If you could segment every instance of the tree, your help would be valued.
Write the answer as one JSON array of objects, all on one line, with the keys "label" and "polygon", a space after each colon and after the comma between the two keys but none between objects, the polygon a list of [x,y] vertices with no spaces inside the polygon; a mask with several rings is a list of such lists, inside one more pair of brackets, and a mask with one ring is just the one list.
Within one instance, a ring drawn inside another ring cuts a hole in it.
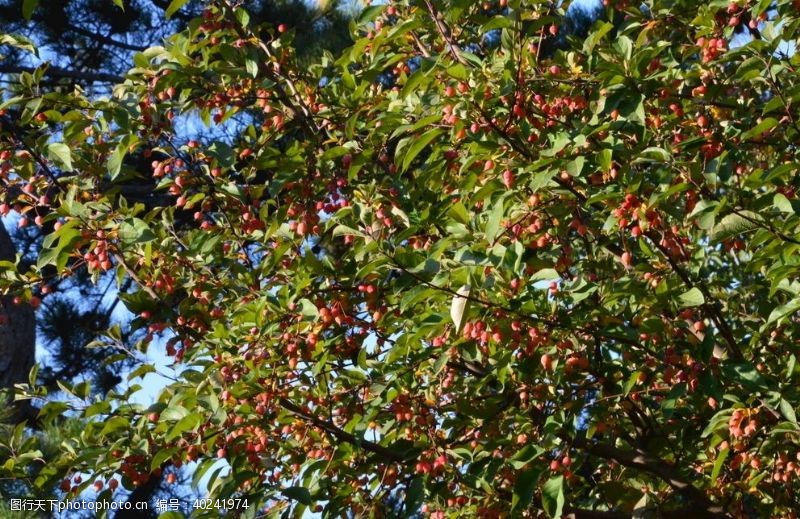
[{"label": "tree", "polygon": [[[35,337],[35,324],[33,309],[30,305],[20,305],[13,295],[4,295],[1,300],[0,327],[0,356],[3,360],[0,369],[0,389],[8,389],[28,381],[27,375],[34,366],[34,348],[24,348],[22,352],[18,352],[19,345],[33,345]],[[0,225],[0,260],[12,265],[16,257],[14,245],[4,226]],[[4,408],[8,401],[7,395],[2,395]]]},{"label": "tree", "polygon": [[[162,49],[147,51],[109,99],[88,101],[78,91],[39,97],[32,77],[27,94],[5,103],[17,118],[25,149],[3,124],[3,209],[55,226],[36,265],[4,269],[1,287],[25,301],[48,272],[65,277],[84,264],[95,277],[110,271],[135,288],[121,299],[137,317],[130,326],[148,333],[136,346],[145,351],[155,334],[163,334],[181,374],[150,407],[129,403],[132,390],[92,398],[86,384],[71,387],[72,399],[44,405],[42,421],[70,410],[87,424],[45,468],[38,465],[35,438],[9,452],[4,478],[36,472],[35,488],[60,481],[70,496],[98,479],[140,489],[164,470],[196,460],[195,479],[208,475],[210,497],[234,499],[227,507],[275,515],[319,508],[332,515],[387,509],[406,515],[626,517],[636,515],[710,517],[793,516],[798,478],[796,359],[798,294],[797,95],[796,2],[743,3],[653,0],[643,7],[614,0],[584,38],[560,38],[558,22],[568,6],[518,0],[480,3],[411,0],[370,7],[357,20],[354,46],[299,67],[291,47],[292,30],[256,24],[244,8],[217,0]],[[147,175],[161,195],[139,203],[123,187],[146,174],[126,161],[139,153],[153,161]],[[220,133],[203,143],[182,137],[179,121],[194,116]],[[249,125],[227,137],[224,129],[236,114]],[[737,48],[730,41],[735,32],[749,35]],[[43,388],[31,387],[28,396],[43,398]],[[73,473],[93,474],[76,484]]]}]

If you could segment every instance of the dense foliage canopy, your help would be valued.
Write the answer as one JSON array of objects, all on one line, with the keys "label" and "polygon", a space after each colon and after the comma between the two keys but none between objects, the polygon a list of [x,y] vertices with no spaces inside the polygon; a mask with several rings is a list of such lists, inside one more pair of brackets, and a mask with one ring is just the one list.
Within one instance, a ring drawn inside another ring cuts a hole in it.
[{"label": "dense foliage canopy", "polygon": [[[108,99],[88,99],[79,89],[42,94],[37,86],[45,70],[22,74],[2,103],[0,213],[49,230],[36,266],[0,262],[0,288],[35,307],[54,280],[86,268],[97,278],[109,271],[133,285],[121,298],[135,317],[129,327],[147,330],[137,349],[162,348],[173,358],[179,374],[150,407],[130,402],[136,386],[98,398],[87,382],[62,387],[64,398],[52,399],[39,387],[26,388],[27,396],[44,402],[40,422],[71,416],[86,420],[53,459],[41,462],[36,432],[0,439],[6,460],[0,476],[27,479],[34,488],[60,487],[68,497],[95,483],[107,500],[118,486],[133,489],[168,467],[196,461],[195,479],[207,481],[210,498],[247,498],[246,515],[297,515],[308,507],[333,515],[527,516],[628,517],[632,514],[738,517],[790,516],[799,509],[800,429],[796,419],[800,248],[798,188],[798,1],[607,0],[603,15],[582,39],[560,37],[558,23],[569,5],[535,1],[405,0],[368,7],[352,27],[355,45],[336,56],[327,54],[311,67],[296,64],[287,27],[252,24],[245,6],[214,0],[184,31],[134,57],[134,66]],[[202,140],[186,139],[187,128],[204,123],[210,130]],[[99,345],[121,347],[120,328],[111,328]],[[157,368],[144,363],[129,374],[132,381]],[[25,40],[6,34],[2,42],[31,50]]]}]

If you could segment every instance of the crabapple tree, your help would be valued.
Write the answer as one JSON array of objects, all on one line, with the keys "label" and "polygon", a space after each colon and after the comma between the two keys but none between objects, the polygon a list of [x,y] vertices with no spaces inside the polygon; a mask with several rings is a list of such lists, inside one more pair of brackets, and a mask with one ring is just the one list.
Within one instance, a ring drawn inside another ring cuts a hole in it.
[{"label": "crabapple tree", "polygon": [[[246,516],[302,513],[500,517],[785,516],[800,508],[800,428],[796,419],[800,248],[797,188],[800,98],[797,1],[606,0],[603,15],[582,39],[561,37],[558,24],[569,2],[400,0],[366,8],[352,28],[355,45],[305,68],[297,65],[291,47],[292,30],[251,24],[245,5],[214,0],[186,30],[134,57],[134,66],[108,99],[88,100],[78,91],[37,94],[37,73],[21,76],[24,93],[5,100],[0,141],[3,213],[17,212],[19,225],[53,225],[37,264],[26,270],[4,261],[1,286],[21,304],[35,302],[50,279],[86,268],[97,277],[109,271],[136,287],[120,295],[135,317],[128,326],[148,330],[138,350],[161,348],[174,360],[177,374],[150,407],[129,402],[139,377],[157,368],[145,363],[130,374],[131,388],[92,401],[85,383],[67,387],[57,400],[30,386],[18,397],[45,400],[39,420],[55,420],[62,412],[85,419],[85,427],[44,467],[36,454],[36,436],[18,440],[0,474],[62,488],[70,497],[94,483],[104,495],[142,485],[168,467],[193,462],[195,478],[206,480],[210,498],[247,498]],[[217,129],[200,142],[183,133],[190,123]],[[102,343],[114,345],[120,331],[111,329]]]}]

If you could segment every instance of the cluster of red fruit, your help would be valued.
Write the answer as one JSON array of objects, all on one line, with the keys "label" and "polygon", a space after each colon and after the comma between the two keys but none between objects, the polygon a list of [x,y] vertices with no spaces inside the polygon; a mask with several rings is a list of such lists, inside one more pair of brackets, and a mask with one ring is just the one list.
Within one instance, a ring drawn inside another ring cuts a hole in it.
[{"label": "cluster of red fruit", "polygon": [[737,439],[751,436],[759,430],[759,426],[757,418],[758,410],[742,409],[736,409],[731,416],[728,424],[729,428],[729,432],[732,437]]},{"label": "cluster of red fruit", "polygon": [[[75,495],[77,494],[83,481],[82,475],[76,475],[70,478],[66,478],[62,480],[59,486],[60,490]],[[111,477],[106,484],[101,480],[96,480],[93,484],[94,489],[98,492],[102,491],[107,486],[112,492],[119,487],[119,481]]]},{"label": "cluster of red fruit", "polygon": [[82,256],[91,272],[99,270],[106,271],[110,270],[113,265],[109,253],[110,246],[108,237],[105,231],[101,229],[96,231],[95,236],[94,247]]},{"label": "cluster of red fruit", "polygon": [[442,454],[433,459],[432,455],[429,457],[423,457],[415,464],[415,471],[420,474],[426,474],[439,475],[444,472],[448,465],[448,461],[446,455]]},{"label": "cluster of red fruit", "polygon": [[721,54],[727,50],[727,41],[722,38],[711,38],[707,39],[704,37],[699,37],[696,42],[696,46],[701,47],[701,58],[703,63],[708,63],[716,59]]}]

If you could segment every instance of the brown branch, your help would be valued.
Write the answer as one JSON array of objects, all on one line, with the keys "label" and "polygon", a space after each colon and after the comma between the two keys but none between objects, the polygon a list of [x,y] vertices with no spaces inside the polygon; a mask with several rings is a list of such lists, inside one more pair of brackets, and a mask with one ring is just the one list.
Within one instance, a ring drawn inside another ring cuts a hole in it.
[{"label": "brown branch", "polygon": [[789,243],[800,245],[800,241],[786,235],[767,222],[754,219],[741,212],[746,209],[733,209],[732,213],[751,223],[761,229],[763,229],[771,233],[780,239]]},{"label": "brown branch", "polygon": [[438,31],[447,44],[454,59],[459,63],[466,66],[469,63],[462,57],[461,50],[457,43],[453,40],[451,30],[444,21],[440,13],[436,9],[431,0],[424,0],[427,8],[432,17]]},{"label": "brown branch", "polygon": [[566,435],[562,435],[562,439],[571,443],[571,445],[584,451],[591,455],[616,462],[624,466],[640,470],[656,476],[667,483],[670,487],[692,503],[692,508],[695,517],[722,518],[730,517],[721,506],[714,503],[701,491],[695,487],[680,474],[676,467],[665,461],[651,456],[642,450],[626,450],[618,448],[610,444],[590,442],[580,437],[572,438]]},{"label": "brown branch", "polygon": [[431,54],[416,34],[412,31],[409,33],[414,41],[416,46],[422,55],[426,58],[430,58]]},{"label": "brown branch", "polygon": [[711,320],[714,323],[727,344],[729,350],[737,360],[742,361],[746,358],[737,343],[730,327],[727,322],[721,314],[715,304],[712,304],[707,301],[715,301],[707,287],[701,282],[694,283],[689,275],[678,264],[669,252],[652,233],[645,233],[650,240],[662,253],[667,260],[673,270],[681,279],[688,288],[698,288],[703,295],[705,302],[701,306],[705,313]]},{"label": "brown branch", "polygon": [[67,29],[104,44],[113,46],[128,50],[139,52],[146,50],[146,46],[133,45],[126,42],[122,42],[114,39],[108,36],[101,35],[80,27],[68,23]]},{"label": "brown branch", "polygon": [[381,445],[367,440],[359,438],[339,428],[332,423],[307,412],[293,402],[286,398],[280,398],[280,403],[283,408],[335,437],[338,440],[354,445],[379,456],[387,461],[402,463],[408,459],[397,452]]},{"label": "brown branch", "polygon": [[141,280],[136,273],[127,263],[122,255],[115,252],[114,257],[116,260],[123,268],[132,280],[155,301],[162,302],[162,298],[149,286]]}]

